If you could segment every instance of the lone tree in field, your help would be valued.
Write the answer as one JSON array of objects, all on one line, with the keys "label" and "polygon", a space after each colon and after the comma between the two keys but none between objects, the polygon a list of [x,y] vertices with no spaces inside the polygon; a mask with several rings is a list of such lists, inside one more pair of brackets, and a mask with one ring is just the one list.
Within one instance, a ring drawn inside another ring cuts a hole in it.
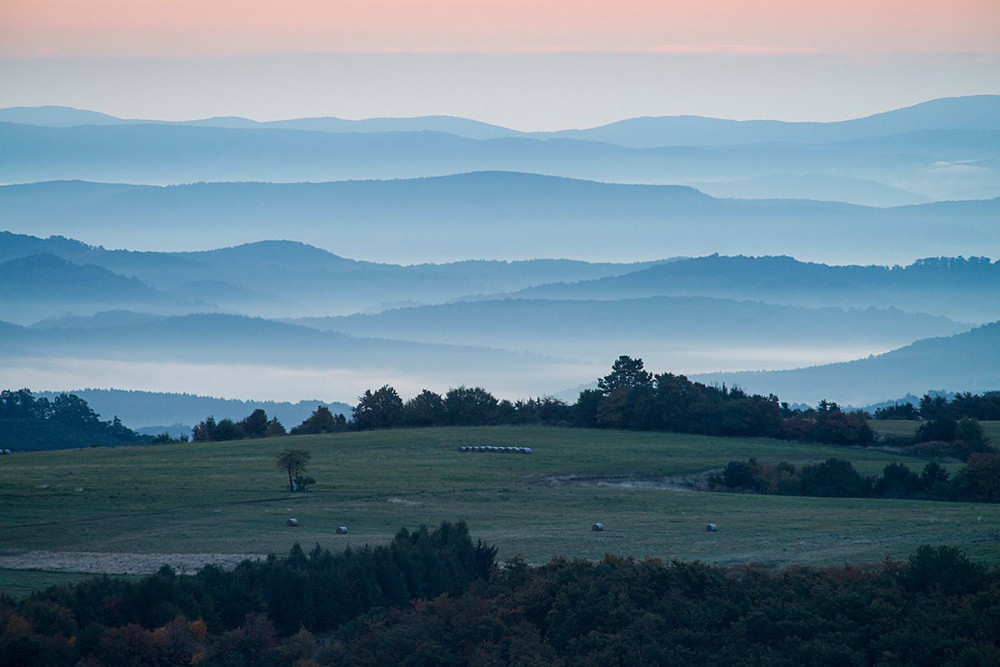
[{"label": "lone tree in field", "polygon": [[296,449],[286,449],[277,453],[275,457],[275,464],[277,468],[286,472],[288,476],[289,484],[289,491],[295,491],[294,478],[304,473],[311,456],[307,451]]}]

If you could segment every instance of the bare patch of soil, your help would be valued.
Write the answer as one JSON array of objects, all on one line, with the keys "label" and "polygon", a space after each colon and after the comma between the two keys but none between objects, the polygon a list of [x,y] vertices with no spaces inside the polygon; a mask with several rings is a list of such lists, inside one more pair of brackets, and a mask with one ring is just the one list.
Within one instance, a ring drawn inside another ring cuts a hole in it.
[{"label": "bare patch of soil", "polygon": [[723,469],[713,469],[697,473],[658,478],[652,478],[629,475],[625,476],[548,476],[533,482],[538,486],[560,487],[564,486],[585,487],[601,486],[608,487],[678,491],[686,492],[704,490],[708,488],[708,480],[710,476],[721,473]]},{"label": "bare patch of soil", "polygon": [[209,563],[229,570],[245,560],[261,560],[267,556],[259,554],[156,553],[75,552],[37,551],[21,552],[0,552],[0,568],[6,569],[103,574],[152,574],[167,564],[180,574],[193,574]]}]

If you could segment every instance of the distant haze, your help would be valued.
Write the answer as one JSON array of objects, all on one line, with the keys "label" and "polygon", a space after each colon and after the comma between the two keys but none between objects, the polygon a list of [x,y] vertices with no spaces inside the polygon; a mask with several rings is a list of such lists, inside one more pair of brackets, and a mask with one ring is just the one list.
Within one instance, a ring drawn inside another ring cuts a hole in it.
[{"label": "distant haze", "polygon": [[798,0],[619,0],[532,1],[528,0],[366,0],[357,2],[238,0],[17,0],[0,3],[0,107],[51,104],[90,108],[125,117],[189,118],[241,115],[261,120],[326,115],[350,118],[452,114],[530,131],[592,126],[634,116],[689,114],[743,119],[840,120],[912,104],[937,97],[1000,92],[1000,4],[995,0],[802,2]]},{"label": "distant haze", "polygon": [[876,401],[936,389],[981,391],[1000,382],[1000,138],[1000,0],[802,2],[798,0],[421,0],[295,0],[0,0],[0,388],[110,387],[255,398],[353,401],[363,390],[391,383],[403,395],[480,384],[501,397],[522,398],[592,384],[619,353],[644,358],[655,371],[724,373],[710,377],[798,400]]},{"label": "distant haze", "polygon": [[175,57],[0,58],[0,107],[28,105],[64,105],[98,110],[121,117],[140,117],[173,120],[238,115],[264,120],[310,116],[353,118],[431,115],[461,116],[524,130],[548,130],[594,126],[631,117],[686,114],[729,118],[825,121],[854,118],[940,97],[1000,93],[1000,53],[943,53],[857,56],[840,54],[754,55],[713,52],[705,53],[527,53],[487,54],[426,53],[237,55],[221,57]]}]

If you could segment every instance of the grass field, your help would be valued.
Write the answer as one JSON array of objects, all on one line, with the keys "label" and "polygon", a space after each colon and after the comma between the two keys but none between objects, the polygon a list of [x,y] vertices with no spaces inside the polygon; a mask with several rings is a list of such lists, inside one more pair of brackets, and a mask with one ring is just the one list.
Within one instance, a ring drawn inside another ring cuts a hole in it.
[{"label": "grass field", "polygon": [[[606,553],[719,563],[832,564],[906,557],[921,543],[956,544],[974,557],[1000,564],[1000,513],[996,506],[958,503],[761,496],[607,485],[600,482],[646,481],[721,469],[730,460],[756,456],[763,464],[786,460],[799,465],[835,456],[850,459],[861,472],[878,473],[889,462],[902,461],[918,472],[924,462],[885,452],[797,444],[761,439],[712,438],[689,435],[517,427],[401,430],[233,442],[27,453],[0,458],[0,551],[47,550],[66,552],[189,553],[284,553],[296,542],[334,549],[388,541],[399,528],[464,519],[475,537],[498,546],[501,559],[517,555],[537,564],[556,556],[599,558]],[[283,474],[273,466],[274,453],[288,446],[308,450],[313,457],[307,473],[318,481],[308,494],[288,494]],[[0,570],[0,591],[18,591],[46,584],[46,576]],[[532,455],[459,453],[457,446],[491,444],[531,446]],[[594,521],[604,522],[605,532],[590,532]],[[718,523],[718,533],[705,532],[707,522]],[[299,518],[299,528],[286,527],[285,520]],[[349,527],[349,535],[335,535],[340,525]]]},{"label": "grass field", "polygon": [[[910,420],[872,420],[868,422],[872,429],[881,434],[901,436],[913,436],[922,422]],[[989,438],[991,443],[995,446],[1000,444],[1000,421],[985,421],[980,423],[982,424],[985,436]]]},{"label": "grass field", "polygon": [[24,597],[38,590],[42,590],[53,585],[72,583],[94,576],[93,574],[72,573],[26,570],[0,569],[0,593],[17,598]]}]

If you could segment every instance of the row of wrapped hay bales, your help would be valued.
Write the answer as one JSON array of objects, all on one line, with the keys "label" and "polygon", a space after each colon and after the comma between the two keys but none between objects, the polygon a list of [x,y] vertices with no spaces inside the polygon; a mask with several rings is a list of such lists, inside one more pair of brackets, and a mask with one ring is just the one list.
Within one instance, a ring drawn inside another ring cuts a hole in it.
[{"label": "row of wrapped hay bales", "polygon": [[[603,522],[594,522],[591,527],[591,531],[596,532],[603,532],[605,529]],[[706,532],[717,532],[718,528],[717,524],[713,523],[709,523],[706,527]]]},{"label": "row of wrapped hay bales", "polygon": [[483,452],[498,453],[507,453],[528,454],[532,454],[532,449],[528,447],[496,446],[462,446],[458,448],[458,452],[470,452],[479,453]]}]

